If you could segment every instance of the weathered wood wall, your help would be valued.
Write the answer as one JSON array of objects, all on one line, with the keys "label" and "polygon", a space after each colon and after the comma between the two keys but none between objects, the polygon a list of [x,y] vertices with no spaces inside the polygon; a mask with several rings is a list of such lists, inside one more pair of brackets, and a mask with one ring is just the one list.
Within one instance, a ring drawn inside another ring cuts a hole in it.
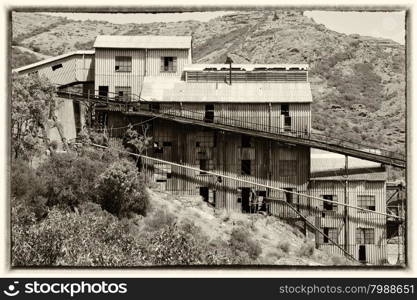
[{"label": "weathered wood wall", "polygon": [[[365,244],[367,262],[375,264],[382,264],[386,257],[386,217],[370,213],[360,211],[352,208],[347,208],[348,222],[348,229],[347,248],[350,254],[359,259],[359,245],[356,241],[356,232],[358,228],[374,228],[374,244]],[[345,194],[345,186],[344,182],[338,181],[333,181],[311,180],[309,187],[309,194],[316,197],[321,197],[324,195],[333,195],[337,196],[337,202],[349,204],[355,206],[360,206],[357,200],[359,195],[375,196],[375,211],[382,212],[386,212],[385,181],[368,181],[364,180],[354,181],[349,181],[347,191],[348,200],[346,203]],[[345,208],[339,205],[336,210],[332,211],[324,210],[322,201],[309,199],[309,205],[310,209],[305,212],[314,218],[316,225],[322,228],[326,227],[331,228],[338,228],[339,233],[337,242],[341,245],[345,245]],[[320,248],[327,249],[332,252],[340,252],[340,250],[328,243],[323,243],[323,237],[316,237]]]},{"label": "weathered wood wall", "polygon": [[[35,72],[42,76],[46,76],[53,84],[60,85],[65,85],[77,82],[94,81],[94,54],[75,54],[59,59],[25,70],[18,72],[21,74],[25,74]],[[54,66],[58,65],[62,63],[62,67],[55,70],[51,69]]]},{"label": "weathered wood wall", "polygon": [[[117,49],[97,48],[95,56],[95,89],[98,94],[98,86],[108,86],[110,96],[114,95],[116,86],[130,87],[133,95],[140,95],[144,76],[180,76],[185,65],[191,63],[188,49],[180,50],[172,49],[156,50],[136,49]],[[115,56],[132,56],[132,68],[131,72],[115,72]],[[177,57],[177,72],[161,72],[161,57],[170,56]]]},{"label": "weathered wood wall", "polygon": [[[214,107],[214,122],[232,126],[279,133],[284,132],[284,117],[281,113],[281,108],[282,104],[274,103],[270,104],[266,103],[242,104],[236,103],[213,103]],[[291,131],[295,134],[303,135],[311,132],[311,116],[310,103],[289,103],[289,113],[291,117]],[[205,107],[207,103],[160,103],[160,112],[186,117],[191,119],[204,120],[205,114]]]}]

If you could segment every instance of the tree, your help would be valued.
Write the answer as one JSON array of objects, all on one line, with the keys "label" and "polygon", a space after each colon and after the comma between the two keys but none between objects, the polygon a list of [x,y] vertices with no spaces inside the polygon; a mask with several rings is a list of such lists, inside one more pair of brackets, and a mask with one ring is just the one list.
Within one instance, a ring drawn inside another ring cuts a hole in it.
[{"label": "tree", "polygon": [[41,77],[36,74],[30,74],[26,76],[20,76],[13,73],[12,78],[11,120],[11,135],[12,147],[15,158],[21,157],[29,159],[42,143],[42,134],[44,135],[48,118],[52,116],[56,106],[56,102],[54,96],[55,88],[46,77]]},{"label": "tree", "polygon": [[115,162],[106,169],[98,178],[96,186],[98,201],[105,210],[121,218],[128,217],[133,213],[139,214],[145,216],[149,205],[149,196],[143,179],[137,171],[134,165],[130,162],[123,160]]}]

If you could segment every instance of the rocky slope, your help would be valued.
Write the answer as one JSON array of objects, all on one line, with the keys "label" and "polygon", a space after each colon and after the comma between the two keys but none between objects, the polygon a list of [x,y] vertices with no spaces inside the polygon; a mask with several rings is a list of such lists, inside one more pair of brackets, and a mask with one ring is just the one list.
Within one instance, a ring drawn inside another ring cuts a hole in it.
[{"label": "rocky slope", "polygon": [[97,34],[144,35],[148,34],[179,35],[193,35],[193,58],[195,62],[206,62],[211,63],[224,62],[227,54],[237,63],[308,63],[310,67],[310,81],[312,85],[313,99],[313,129],[348,139],[361,141],[377,148],[385,148],[400,152],[405,152],[405,47],[393,41],[355,35],[348,35],[332,31],[303,15],[303,11],[274,11],[251,11],[239,12],[213,19],[207,22],[190,21],[162,23],[134,24],[114,24],[106,22],[88,21],[77,21],[40,14],[13,13],[13,44],[23,46],[46,55],[56,55],[77,49],[90,49]]}]

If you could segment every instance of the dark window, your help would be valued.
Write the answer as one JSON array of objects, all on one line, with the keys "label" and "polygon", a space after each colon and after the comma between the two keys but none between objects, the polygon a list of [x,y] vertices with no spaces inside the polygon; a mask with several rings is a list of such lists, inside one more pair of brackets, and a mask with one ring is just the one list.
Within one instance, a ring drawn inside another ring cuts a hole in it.
[{"label": "dark window", "polygon": [[288,116],[289,116],[289,105],[287,104],[281,104],[281,115]]},{"label": "dark window", "polygon": [[205,106],[205,112],[204,121],[206,122],[213,123],[214,119],[214,105],[212,104],[208,104],[206,105]]},{"label": "dark window", "polygon": [[63,68],[63,65],[61,64],[56,64],[58,65],[53,65],[52,67],[52,71],[54,71],[58,69]]},{"label": "dark window", "polygon": [[177,70],[177,57],[161,57],[161,72],[176,72]]},{"label": "dark window", "polygon": [[150,107],[151,112],[158,113],[159,113],[160,109],[160,103],[152,103],[151,102]]},{"label": "dark window", "polygon": [[251,175],[251,160],[242,160],[241,163],[241,174],[244,175]]},{"label": "dark window", "polygon": [[358,195],[357,202],[359,203],[357,203],[359,207],[374,211],[375,211],[375,196],[373,195]]},{"label": "dark window", "polygon": [[115,71],[118,72],[132,72],[132,57],[130,56],[116,56],[115,59]]},{"label": "dark window", "polygon": [[126,102],[131,100],[131,87],[123,86],[116,86],[115,89],[116,96],[116,100],[120,101],[124,101]]},{"label": "dark window", "polygon": [[153,149],[154,149],[154,153],[157,154],[162,154],[163,152],[163,148],[160,144],[159,142],[154,142]]},{"label": "dark window", "polygon": [[297,171],[297,160],[279,160],[279,176],[292,176],[296,175]]},{"label": "dark window", "polygon": [[246,135],[242,135],[241,138],[241,147],[243,148],[247,147],[251,147],[251,137]]},{"label": "dark window", "polygon": [[204,171],[208,171],[208,166],[209,164],[207,159],[201,159],[200,158],[199,163],[200,170],[205,170],[203,171],[199,171],[201,172],[199,173],[203,175],[208,173],[204,172]]},{"label": "dark window", "polygon": [[292,204],[293,202],[293,198],[294,194],[290,192],[294,191],[293,190],[293,188],[284,188],[284,190],[288,191],[286,192],[285,193],[285,198],[287,203]]},{"label": "dark window", "polygon": [[337,228],[332,228],[326,227],[324,228],[323,229],[323,233],[327,236],[323,236],[323,243],[329,243],[329,239],[337,243],[338,241],[338,232]]},{"label": "dark window", "polygon": [[[323,209],[328,211],[337,210],[337,205],[331,204],[333,203],[323,202]],[[333,201],[337,202],[337,197],[334,195],[322,195],[322,198],[326,200]]]},{"label": "dark window", "polygon": [[100,98],[107,98],[108,96],[108,90],[109,90],[108,86],[99,86],[99,94]]},{"label": "dark window", "polygon": [[357,228],[356,231],[356,243],[359,244],[374,244],[374,228]]},{"label": "dark window", "polygon": [[197,141],[196,143],[196,147],[200,147],[200,142]]}]

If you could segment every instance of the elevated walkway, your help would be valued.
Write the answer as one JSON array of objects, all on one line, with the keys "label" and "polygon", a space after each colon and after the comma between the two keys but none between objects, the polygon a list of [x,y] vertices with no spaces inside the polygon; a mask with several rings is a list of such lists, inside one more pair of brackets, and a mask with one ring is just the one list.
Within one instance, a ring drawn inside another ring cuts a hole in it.
[{"label": "elevated walkway", "polygon": [[400,168],[406,168],[406,156],[399,153],[381,149],[373,149],[369,146],[356,142],[350,141],[327,135],[322,134],[291,131],[287,131],[281,128],[265,128],[265,130],[253,129],[254,127],[258,128],[267,127],[262,124],[256,124],[239,120],[232,120],[235,125],[225,125],[231,122],[230,118],[224,119],[220,117],[215,117],[209,120],[200,112],[185,109],[177,110],[179,109],[166,110],[162,112],[154,110],[151,105],[140,105],[153,103],[145,100],[134,102],[121,101],[116,97],[104,97],[93,95],[86,97],[86,95],[81,93],[73,93],[61,90],[57,92],[59,97],[85,102],[92,102],[106,109],[114,107],[115,110],[119,110],[128,115],[148,116],[172,121],[183,124],[200,126],[217,130],[253,136],[275,141],[315,148],[345,155],[389,165]]}]

